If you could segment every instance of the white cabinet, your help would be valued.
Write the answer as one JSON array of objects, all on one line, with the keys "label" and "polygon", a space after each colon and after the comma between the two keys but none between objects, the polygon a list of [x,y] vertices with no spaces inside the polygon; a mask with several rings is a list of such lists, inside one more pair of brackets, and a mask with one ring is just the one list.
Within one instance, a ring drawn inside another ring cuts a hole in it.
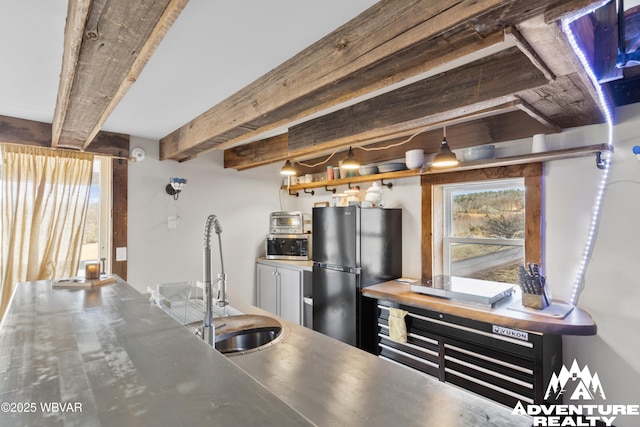
[{"label": "white cabinet", "polygon": [[292,322],[302,325],[303,283],[303,271],[300,269],[289,268],[264,264],[258,262],[257,267],[257,291],[258,307]]}]

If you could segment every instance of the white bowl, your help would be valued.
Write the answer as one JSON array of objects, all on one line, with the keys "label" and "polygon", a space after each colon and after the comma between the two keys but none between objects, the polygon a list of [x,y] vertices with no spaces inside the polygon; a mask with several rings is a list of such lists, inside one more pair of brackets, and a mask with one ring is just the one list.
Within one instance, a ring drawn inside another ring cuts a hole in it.
[{"label": "white bowl", "polygon": [[362,176],[374,174],[378,174],[378,167],[375,165],[361,165],[359,169],[359,175]]},{"label": "white bowl", "polygon": [[406,161],[406,165],[408,169],[417,169],[421,168],[424,164],[424,157],[421,159],[407,159]]},{"label": "white bowl", "polygon": [[493,158],[495,154],[495,145],[477,145],[479,146],[468,147],[462,151],[462,156],[465,161],[472,161]]},{"label": "white bowl", "polygon": [[392,163],[387,163],[379,165],[378,169],[380,173],[385,173],[399,171],[407,169],[406,164],[403,162],[390,162]]},{"label": "white bowl", "polygon": [[405,161],[407,168],[412,169],[417,169],[421,168],[424,164],[425,158],[424,152],[421,148],[417,150],[410,150],[405,153]]}]

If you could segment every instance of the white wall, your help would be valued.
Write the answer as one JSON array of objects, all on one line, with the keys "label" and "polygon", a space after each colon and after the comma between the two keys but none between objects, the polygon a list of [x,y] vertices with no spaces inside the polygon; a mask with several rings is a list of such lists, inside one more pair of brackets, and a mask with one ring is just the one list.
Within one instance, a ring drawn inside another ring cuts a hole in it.
[{"label": "white wall", "polygon": [[[606,404],[638,404],[640,393],[640,342],[637,335],[640,330],[640,293],[637,267],[640,260],[640,230],[637,221],[640,216],[640,163],[632,153],[632,147],[640,144],[640,103],[617,109],[613,138],[615,149],[602,207],[602,214],[590,262],[586,272],[583,291],[578,301],[578,306],[590,313],[598,326],[598,335],[591,337],[564,337],[564,364],[572,362],[574,358],[582,365],[587,363],[592,373],[597,371],[606,395]],[[603,173],[596,168],[594,157],[553,162],[545,165],[546,207],[546,258],[547,272],[556,296],[568,300],[584,250],[594,204],[594,197]],[[567,140],[581,140],[587,143],[606,142],[606,126],[590,126],[567,132]],[[615,426],[640,426],[640,416],[617,418]]]},{"label": "white wall", "polygon": [[[146,160],[129,164],[129,219],[128,281],[141,292],[146,292],[146,287],[162,283],[203,280],[203,246],[205,221],[209,215],[215,214],[220,222],[225,271],[228,276],[228,293],[231,300],[240,299],[251,303],[255,301],[254,269],[255,257],[264,254],[264,238],[267,230],[269,212],[279,210],[278,189],[282,181],[279,174],[279,166],[269,166],[243,173],[222,167],[222,152],[215,151],[184,163],[158,160],[158,141],[133,139],[130,148],[141,147],[147,152]],[[164,191],[170,177],[186,178],[188,183],[176,201]],[[220,269],[217,235],[213,232],[211,242],[213,263],[212,274],[215,278]],[[178,227],[172,231],[167,228],[167,217],[176,214],[180,219]]]},{"label": "white wall", "polygon": [[[278,190],[282,180],[279,172],[280,164],[240,172],[222,169],[222,153],[214,152],[184,163],[158,160],[157,142],[133,139],[130,147],[143,146],[147,151],[147,160],[129,165],[129,282],[141,291],[157,283],[201,279],[203,230],[206,217],[215,213],[221,222],[225,265],[229,278],[229,298],[255,303],[255,257],[262,254],[269,212],[281,209],[298,209],[309,213],[314,202],[330,200],[331,194],[316,188],[317,196],[290,197]],[[635,223],[640,211],[640,165],[631,152],[632,147],[640,144],[640,104],[618,109],[614,137],[615,152],[604,200],[599,230],[578,305],[591,314],[598,326],[598,335],[591,337],[564,337],[564,362],[569,365],[574,359],[598,373],[607,398],[606,404],[636,404],[640,391],[640,345],[636,336],[640,326],[640,295],[635,262],[640,262],[640,230]],[[582,158],[549,162],[545,164],[544,181],[545,188],[544,207],[546,236],[544,266],[555,297],[569,301],[586,242],[596,192],[603,172],[596,168],[594,155]],[[387,207],[403,207],[403,275],[420,277],[421,195],[419,179],[415,177],[394,181],[393,189],[383,191]],[[607,130],[605,124],[574,129],[548,137],[549,149],[606,142]],[[163,191],[170,176],[186,177],[190,182],[176,203]],[[177,230],[167,231],[166,218],[177,211],[183,221]],[[620,427],[639,425],[640,417],[618,417],[615,424]],[[218,272],[217,257],[213,272]],[[365,192],[369,183],[360,185]]]}]

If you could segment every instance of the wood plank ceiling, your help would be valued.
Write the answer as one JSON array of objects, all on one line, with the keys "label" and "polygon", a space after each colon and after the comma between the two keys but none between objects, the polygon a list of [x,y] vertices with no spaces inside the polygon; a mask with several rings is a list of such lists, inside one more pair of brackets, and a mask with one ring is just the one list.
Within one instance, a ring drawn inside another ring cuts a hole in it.
[{"label": "wood plank ceiling", "polygon": [[[244,169],[288,159],[309,159],[351,146],[382,146],[424,128],[428,129],[401,150],[421,146],[427,151],[437,150],[442,126],[446,124],[452,148],[505,141],[604,121],[595,90],[559,28],[559,20],[600,4],[603,0],[383,0],[289,60],[160,140],[160,158],[184,161],[211,150],[225,150],[225,167]],[[69,3],[63,67],[53,127],[53,145],[86,149],[106,119],[134,81],[188,0],[168,0],[142,3],[125,0],[85,0]],[[395,157],[398,150],[366,155],[372,161]],[[593,23],[582,23],[581,32],[593,39]]]}]

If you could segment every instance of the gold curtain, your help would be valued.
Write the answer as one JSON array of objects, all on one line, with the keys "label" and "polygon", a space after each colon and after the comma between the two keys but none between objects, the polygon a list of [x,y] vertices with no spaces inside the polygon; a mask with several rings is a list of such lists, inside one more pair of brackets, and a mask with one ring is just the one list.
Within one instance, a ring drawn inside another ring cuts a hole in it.
[{"label": "gold curtain", "polygon": [[1,169],[0,194],[0,318],[9,302],[15,284],[19,282],[75,276],[79,262],[93,168],[93,154],[22,145],[0,144]]}]

